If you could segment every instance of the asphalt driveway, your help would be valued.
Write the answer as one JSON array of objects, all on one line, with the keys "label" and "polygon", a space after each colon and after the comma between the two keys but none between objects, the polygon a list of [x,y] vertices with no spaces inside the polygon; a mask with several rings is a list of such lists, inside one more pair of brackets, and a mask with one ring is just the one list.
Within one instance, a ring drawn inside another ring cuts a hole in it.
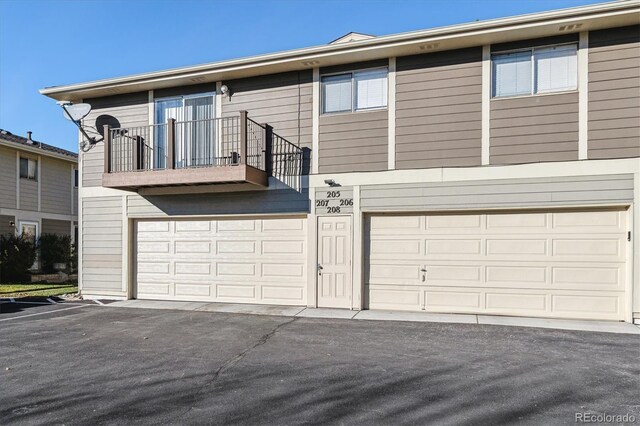
[{"label": "asphalt driveway", "polygon": [[632,335],[481,325],[363,321],[137,309],[63,304],[33,305],[0,310],[0,418],[2,424],[301,424],[501,424],[519,422],[527,424],[575,424],[575,413],[633,414],[640,423],[640,336]]}]

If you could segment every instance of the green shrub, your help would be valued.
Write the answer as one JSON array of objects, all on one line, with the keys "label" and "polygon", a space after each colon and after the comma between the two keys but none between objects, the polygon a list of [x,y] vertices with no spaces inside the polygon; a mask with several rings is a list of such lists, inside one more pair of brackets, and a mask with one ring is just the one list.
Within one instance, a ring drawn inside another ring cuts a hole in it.
[{"label": "green shrub", "polygon": [[30,274],[29,270],[33,265],[36,259],[38,248],[37,243],[33,242],[31,238],[23,234],[18,236],[14,235],[6,235],[0,236],[0,282],[30,282]]},{"label": "green shrub", "polygon": [[54,264],[59,263],[63,263],[70,267],[72,252],[70,236],[54,234],[42,234],[39,240],[40,256],[40,269],[46,273],[55,273]]}]

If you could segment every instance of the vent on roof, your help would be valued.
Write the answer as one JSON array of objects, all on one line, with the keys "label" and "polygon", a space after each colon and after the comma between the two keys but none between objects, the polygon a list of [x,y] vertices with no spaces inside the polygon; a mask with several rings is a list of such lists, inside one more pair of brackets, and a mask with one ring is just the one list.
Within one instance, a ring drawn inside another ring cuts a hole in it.
[{"label": "vent on roof", "polygon": [[26,139],[28,139],[25,141],[29,144],[34,144],[34,141],[32,139],[32,131],[27,131],[27,135]]}]

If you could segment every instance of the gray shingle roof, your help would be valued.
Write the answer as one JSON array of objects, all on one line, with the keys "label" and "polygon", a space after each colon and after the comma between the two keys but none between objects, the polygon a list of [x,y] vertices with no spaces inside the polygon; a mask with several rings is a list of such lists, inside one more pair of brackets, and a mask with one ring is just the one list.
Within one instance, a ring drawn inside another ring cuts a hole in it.
[{"label": "gray shingle roof", "polygon": [[70,157],[77,160],[78,154],[74,153],[70,151],[47,144],[38,141],[32,140],[33,143],[29,143],[27,138],[21,136],[15,135],[8,131],[0,128],[0,140],[3,140],[28,146],[34,148],[53,153]]}]

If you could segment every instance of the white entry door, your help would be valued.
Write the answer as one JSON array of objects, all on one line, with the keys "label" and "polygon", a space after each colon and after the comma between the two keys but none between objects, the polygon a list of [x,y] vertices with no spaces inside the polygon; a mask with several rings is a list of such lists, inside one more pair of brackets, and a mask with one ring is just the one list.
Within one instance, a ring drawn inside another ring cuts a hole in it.
[{"label": "white entry door", "polygon": [[327,216],[318,218],[318,263],[317,267],[318,279],[318,307],[351,308],[352,281],[351,274],[351,216]]}]

